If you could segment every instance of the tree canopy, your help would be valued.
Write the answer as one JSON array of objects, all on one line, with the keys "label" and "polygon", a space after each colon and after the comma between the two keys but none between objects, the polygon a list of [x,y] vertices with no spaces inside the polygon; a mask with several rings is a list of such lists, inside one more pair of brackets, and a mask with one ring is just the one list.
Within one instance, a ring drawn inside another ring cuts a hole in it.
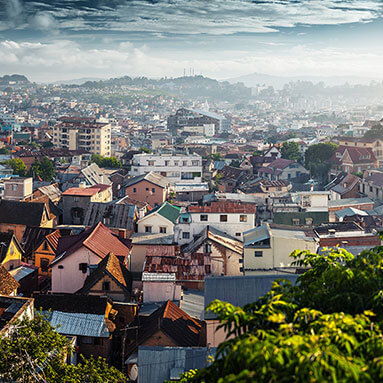
[{"label": "tree canopy", "polygon": [[55,170],[53,165],[51,161],[46,157],[41,161],[36,158],[32,164],[31,167],[29,171],[29,175],[34,178],[38,178],[39,177],[44,181],[50,181],[54,178]]},{"label": "tree canopy", "polygon": [[335,152],[338,146],[334,143],[330,142],[321,143],[309,146],[305,153],[305,165],[306,169],[310,170],[312,176],[323,181],[327,179],[327,174],[329,169],[331,165],[329,160]]},{"label": "tree canopy", "polygon": [[96,154],[94,154],[93,153],[91,162],[92,162],[96,163],[99,167],[112,168],[121,168],[121,162],[115,157],[104,157],[100,155]]},{"label": "tree canopy", "polygon": [[281,149],[281,157],[285,159],[297,161],[301,159],[302,155],[300,151],[299,144],[296,142],[284,142]]},{"label": "tree canopy", "polygon": [[275,282],[270,292],[253,303],[240,307],[236,307],[226,302],[214,301],[208,307],[219,319],[229,338],[218,347],[216,358],[210,366],[184,374],[181,381],[186,382],[340,382],[375,382],[383,380],[383,294],[382,290],[383,282],[383,245],[364,251],[357,258],[343,249],[333,250],[321,255],[297,251],[291,255],[296,258],[296,265],[308,267],[307,271],[299,277],[296,284],[281,280]]},{"label": "tree canopy", "polygon": [[369,130],[365,132],[364,137],[366,138],[379,139],[383,139],[383,125],[379,124],[373,126],[371,126],[373,127]]},{"label": "tree canopy", "polygon": [[6,164],[13,169],[13,173],[22,177],[26,176],[27,171],[27,167],[26,166],[22,160],[18,158],[14,158],[7,161]]},{"label": "tree canopy", "polygon": [[105,360],[101,359],[84,359],[77,366],[71,365],[67,365],[64,361],[66,355],[72,351],[68,340],[65,336],[58,334],[42,314],[36,314],[33,320],[25,318],[17,323],[10,335],[0,339],[0,381],[26,382],[43,381],[48,383],[61,382],[85,383],[92,382],[125,382],[126,379],[122,373],[113,367],[109,367]]}]

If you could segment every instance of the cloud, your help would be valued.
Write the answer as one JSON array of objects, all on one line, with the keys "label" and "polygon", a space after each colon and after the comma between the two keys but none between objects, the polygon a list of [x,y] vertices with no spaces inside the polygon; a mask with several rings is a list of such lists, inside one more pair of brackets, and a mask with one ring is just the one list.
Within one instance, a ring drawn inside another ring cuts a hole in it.
[{"label": "cloud", "polygon": [[42,25],[46,26],[55,18],[61,29],[84,31],[143,31],[156,33],[193,34],[203,33],[216,34],[229,34],[241,32],[263,33],[275,31],[281,27],[292,27],[299,24],[312,25],[332,25],[359,22],[367,22],[382,16],[382,4],[380,0],[269,0],[258,1],[252,0],[150,0],[91,0],[72,0],[62,1],[57,0],[25,1],[24,9],[20,0],[5,0],[7,4],[7,17],[19,21],[19,28],[24,24],[22,16],[24,12],[34,20],[36,13],[43,11],[36,21],[23,27],[28,28],[38,28]]},{"label": "cloud", "polygon": [[57,25],[55,21],[55,19],[50,13],[46,12],[41,12],[29,18],[29,24],[32,28],[40,30],[50,30],[55,29]]},{"label": "cloud", "polygon": [[16,72],[26,74],[34,80],[43,82],[92,76],[97,77],[115,77],[123,75],[157,77],[182,75],[184,68],[194,67],[197,72],[207,76],[219,78],[228,78],[254,72],[268,73],[284,75],[299,75],[320,73],[322,75],[341,75],[358,76],[366,72],[370,77],[383,78],[383,53],[366,53],[341,51],[328,48],[324,49],[312,49],[302,45],[298,45],[292,48],[280,49],[271,53],[266,51],[258,52],[242,52],[240,56],[238,52],[226,51],[213,57],[179,54],[173,57],[153,52],[148,47],[138,47],[128,42],[121,43],[116,49],[85,49],[74,41],[58,40],[46,44],[38,43],[7,41],[0,42],[0,61],[2,65],[1,69],[4,74]]}]

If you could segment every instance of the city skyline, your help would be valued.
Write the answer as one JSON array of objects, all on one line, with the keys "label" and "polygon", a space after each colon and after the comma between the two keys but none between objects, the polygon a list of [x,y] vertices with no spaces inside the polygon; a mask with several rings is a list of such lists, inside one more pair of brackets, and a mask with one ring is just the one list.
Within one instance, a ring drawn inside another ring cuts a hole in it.
[{"label": "city skyline", "polygon": [[155,77],[170,76],[181,76],[194,68],[194,73],[221,79],[231,78],[256,72],[282,76],[318,75],[323,76],[353,76],[383,79],[383,48],[379,38],[383,26],[381,2],[372,0],[252,1],[247,0],[199,1],[174,0],[170,1],[75,1],[38,1],[0,0],[0,45],[1,75],[15,73],[25,74],[33,81],[47,82],[85,77],[109,78],[126,75]]}]

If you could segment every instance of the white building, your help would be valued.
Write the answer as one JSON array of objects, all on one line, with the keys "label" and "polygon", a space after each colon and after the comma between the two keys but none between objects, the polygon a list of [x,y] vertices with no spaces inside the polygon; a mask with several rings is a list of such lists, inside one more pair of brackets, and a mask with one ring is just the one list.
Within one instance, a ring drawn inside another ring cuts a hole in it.
[{"label": "white building", "polygon": [[174,230],[174,241],[180,245],[193,241],[195,237],[199,235],[206,226],[212,227],[226,234],[239,240],[242,240],[242,233],[256,227],[256,212],[257,206],[254,204],[249,204],[234,202],[219,201],[217,202],[212,202],[208,205],[198,206],[189,206],[185,211],[181,213]]},{"label": "white building", "polygon": [[148,154],[137,154],[133,156],[133,162],[130,174],[132,177],[146,174],[152,171],[160,174],[170,180],[172,184],[179,183],[202,183],[202,156],[195,154],[188,155]]}]

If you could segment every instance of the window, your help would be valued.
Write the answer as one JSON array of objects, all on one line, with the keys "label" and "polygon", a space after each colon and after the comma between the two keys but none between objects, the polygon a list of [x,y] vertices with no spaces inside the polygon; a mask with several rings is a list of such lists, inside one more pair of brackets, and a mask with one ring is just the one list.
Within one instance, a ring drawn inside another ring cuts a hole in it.
[{"label": "window", "polygon": [[148,161],[148,166],[154,166],[154,160],[152,161]]},{"label": "window", "polygon": [[190,233],[188,232],[183,232],[182,234],[182,238],[185,239],[189,239],[190,237]]},{"label": "window", "polygon": [[240,215],[240,222],[247,222],[247,215]]},{"label": "window", "polygon": [[208,215],[200,215],[200,221],[206,222],[207,220],[208,222]]},{"label": "window", "polygon": [[135,188],[133,188],[133,192],[136,193],[137,191],[137,189]]},{"label": "window", "polygon": [[148,233],[152,233],[152,226],[145,226],[145,232]]},{"label": "window", "polygon": [[64,269],[64,266],[63,265],[59,265],[58,268],[59,269]]},{"label": "window", "polygon": [[228,219],[227,215],[220,215],[220,222],[227,222],[227,217]]},{"label": "window", "polygon": [[165,160],[165,166],[169,166],[170,165],[170,161],[169,160]]},{"label": "window", "polygon": [[155,193],[155,188],[152,188],[152,193]]},{"label": "window", "polygon": [[306,218],[306,225],[312,225],[313,221],[313,219],[311,218]]},{"label": "window", "polygon": [[241,235],[241,233],[236,233],[235,236],[240,237]]},{"label": "window", "polygon": [[80,263],[79,266],[79,270],[83,272],[81,273],[85,273],[87,272],[88,264],[86,263]]},{"label": "window", "polygon": [[164,233],[162,234],[166,233],[166,229],[168,228],[164,227],[160,227],[160,233]]},{"label": "window", "polygon": [[187,161],[183,161],[182,164],[182,166],[187,166]]},{"label": "window", "polygon": [[76,196],[73,198],[74,202],[78,202],[79,201],[79,197]]},{"label": "window", "polygon": [[110,282],[108,281],[104,281],[102,284],[102,290],[105,291],[110,291]]},{"label": "window", "polygon": [[147,191],[149,191],[149,188],[144,189]]},{"label": "window", "polygon": [[263,251],[255,251],[254,254],[255,257],[262,257],[263,255]]},{"label": "window", "polygon": [[49,259],[47,258],[41,258],[40,261],[40,267],[42,272],[48,272],[49,263]]},{"label": "window", "polygon": [[211,250],[211,244],[205,244],[204,248],[205,247],[204,251],[205,253],[209,253],[213,252]]},{"label": "window", "polygon": [[300,220],[298,219],[292,219],[293,225],[299,225],[300,224]]},{"label": "window", "polygon": [[192,166],[198,166],[199,165],[199,161],[197,160],[193,160],[192,162]]}]

